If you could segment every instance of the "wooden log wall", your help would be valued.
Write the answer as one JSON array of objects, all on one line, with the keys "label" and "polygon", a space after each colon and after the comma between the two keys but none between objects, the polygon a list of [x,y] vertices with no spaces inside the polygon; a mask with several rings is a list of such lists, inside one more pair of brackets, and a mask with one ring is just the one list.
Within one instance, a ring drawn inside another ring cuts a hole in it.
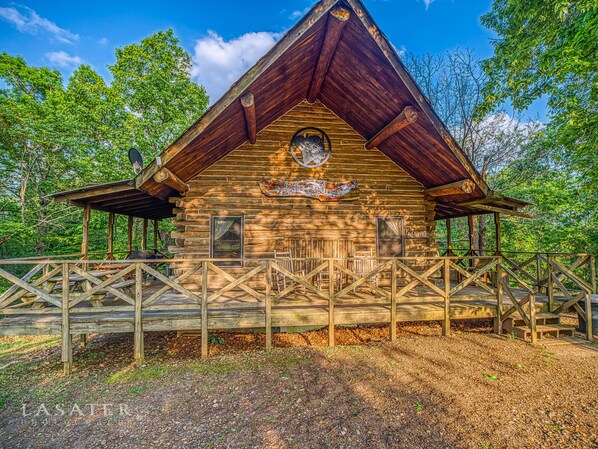
[{"label": "wooden log wall", "polygon": [[[183,198],[174,198],[177,230],[172,234],[177,245],[169,249],[177,257],[196,258],[209,257],[211,215],[244,215],[244,245],[245,257],[273,257],[273,251],[288,251],[290,240],[335,240],[352,241],[353,251],[372,250],[376,255],[376,216],[403,217],[405,224],[405,256],[437,255],[434,215],[434,202],[425,200],[422,185],[375,148],[367,152],[364,147],[366,140],[318,101],[312,105],[304,101],[257,134],[257,144],[251,145],[247,142],[188,182],[189,190]],[[359,196],[357,200],[332,203],[304,198],[281,198],[267,197],[261,191],[257,183],[264,178],[287,180],[318,178],[334,181],[355,180],[359,186]],[[294,133],[302,127],[316,127],[325,131],[331,139],[332,155],[326,164],[315,169],[300,167],[289,154],[289,143]],[[336,254],[323,254],[329,257],[340,257]]]}]

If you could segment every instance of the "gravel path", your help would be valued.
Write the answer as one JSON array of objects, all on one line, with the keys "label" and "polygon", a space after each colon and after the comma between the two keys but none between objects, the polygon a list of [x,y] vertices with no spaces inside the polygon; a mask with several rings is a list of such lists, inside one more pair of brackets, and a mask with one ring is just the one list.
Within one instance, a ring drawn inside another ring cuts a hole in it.
[{"label": "gravel path", "polygon": [[[75,354],[76,373],[70,378],[61,377],[56,343],[46,342],[38,352],[23,344],[0,360],[0,366],[14,360],[25,360],[0,370],[0,448],[64,448],[71,447],[112,448],[143,447],[150,448],[247,447],[282,448],[342,447],[351,448],[585,448],[598,447],[598,344],[539,347],[490,334],[484,323],[461,332],[458,324],[452,337],[438,337],[439,326],[402,326],[396,344],[386,343],[387,328],[338,329],[337,337],[340,342],[362,341],[362,345],[324,348],[325,331],[290,336],[275,335],[276,349],[268,355],[259,349],[262,337],[244,334],[214,336],[213,356],[205,362],[198,360],[199,341],[195,338],[178,338],[173,334],[153,334],[146,337],[147,365],[139,371],[129,368],[132,346],[131,335],[97,336]],[[89,404],[114,404],[108,407],[113,416],[106,416],[99,405],[91,414]],[[0,339],[0,347],[9,347],[16,339]],[[64,416],[56,416],[56,404],[66,411]],[[310,345],[302,348],[281,347],[299,344]],[[119,413],[119,404],[124,404],[127,413]],[[46,416],[42,404],[52,416]]]}]

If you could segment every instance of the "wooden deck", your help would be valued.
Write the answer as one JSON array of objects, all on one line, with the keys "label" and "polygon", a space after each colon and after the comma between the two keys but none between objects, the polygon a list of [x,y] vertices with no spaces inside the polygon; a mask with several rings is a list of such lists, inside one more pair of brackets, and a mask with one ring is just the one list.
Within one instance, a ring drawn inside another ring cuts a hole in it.
[{"label": "wooden deck", "polygon": [[[62,356],[66,372],[70,372],[72,364],[72,335],[133,332],[134,336],[134,357],[137,365],[143,362],[143,334],[154,331],[200,331],[203,357],[208,355],[209,331],[216,329],[260,329],[266,333],[266,350],[271,348],[273,331],[298,327],[324,326],[328,327],[329,345],[334,346],[334,326],[388,323],[390,340],[396,339],[396,323],[403,321],[442,321],[444,335],[450,334],[451,320],[461,319],[494,318],[496,332],[501,332],[503,322],[513,315],[520,316],[535,336],[537,312],[548,310],[556,314],[574,307],[591,327],[591,300],[596,278],[584,281],[581,270],[588,259],[578,259],[569,269],[559,262],[548,260],[547,270],[535,270],[536,275],[513,262],[507,263],[499,256],[382,258],[372,259],[366,271],[353,271],[352,261],[344,259],[299,259],[309,268],[296,272],[289,271],[283,261],[274,259],[244,260],[242,268],[223,267],[215,260],[107,261],[13,261],[30,269],[25,275],[17,276],[4,269],[9,262],[0,260],[0,276],[13,284],[0,295],[0,335],[28,335],[51,334],[62,335]],[[165,264],[187,267],[172,276],[158,270]],[[587,303],[584,311],[578,303],[583,300]]]},{"label": "wooden deck", "polygon": [[[169,292],[163,294],[152,305],[142,310],[143,331],[202,330],[201,306],[191,301],[183,294]],[[265,307],[253,297],[242,292],[229,292],[208,305],[208,329],[265,329]],[[100,307],[92,307],[91,303],[80,303],[79,310],[85,307],[86,311],[73,311],[70,315],[70,334],[134,332],[134,310],[112,310],[125,307],[126,303],[109,293]],[[328,325],[328,303],[313,293],[294,292],[277,304],[272,305],[272,327],[286,328]],[[361,291],[345,296],[335,304],[334,325],[390,323],[390,306],[386,298]],[[45,312],[8,315],[0,319],[0,335],[40,335],[49,334],[60,335],[62,331],[62,316],[60,308],[46,314],[49,309],[38,309]],[[416,288],[396,304],[396,321],[444,321],[444,298],[426,288]],[[467,286],[450,300],[450,319],[496,318],[498,314],[496,296],[479,287]],[[161,287],[161,283],[151,282],[144,287],[144,301]],[[536,295],[536,307],[538,311],[544,310],[548,301],[547,295]],[[503,313],[513,305],[508,295],[503,293]],[[526,290],[513,289],[514,294],[519,301],[526,296]],[[565,301],[563,297],[556,297],[557,302]],[[457,283],[452,281],[451,288],[457,287]]]}]

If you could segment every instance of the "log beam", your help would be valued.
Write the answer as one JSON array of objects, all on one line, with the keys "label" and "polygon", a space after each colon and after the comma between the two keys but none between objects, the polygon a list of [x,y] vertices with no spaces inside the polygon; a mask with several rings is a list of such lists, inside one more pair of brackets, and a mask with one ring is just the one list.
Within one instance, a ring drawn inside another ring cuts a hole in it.
[{"label": "log beam", "polygon": [[447,256],[451,256],[453,252],[452,249],[452,237],[451,220],[452,219],[448,218],[444,221],[446,221],[447,242]]},{"label": "log beam", "polygon": [[518,217],[522,218],[531,219],[532,217],[531,215],[523,212],[508,209],[504,209],[487,205],[482,204],[476,205],[478,204],[472,204],[468,206],[471,208],[480,210],[488,212],[492,212],[501,213]]},{"label": "log beam", "polygon": [[325,34],[323,40],[317,64],[316,63],[307,96],[307,101],[314,104],[319,94],[320,90],[342,34],[345,25],[350,17],[350,11],[340,6],[331,10],[328,16]]},{"label": "log beam", "polygon": [[257,124],[256,119],[255,100],[253,94],[248,93],[241,97],[240,101],[243,107],[245,119],[248,140],[252,145],[256,143],[257,137]]},{"label": "log beam", "polygon": [[501,253],[501,228],[500,217],[500,213],[495,212],[494,215],[495,232],[496,246],[495,245],[496,251],[496,255],[500,255]]},{"label": "log beam", "polygon": [[368,151],[376,147],[385,140],[396,133],[403,128],[408,125],[415,122],[417,120],[418,114],[416,110],[411,106],[406,106],[400,114],[383,128],[367,142],[366,141],[365,147]]},{"label": "log beam", "polygon": [[188,184],[183,181],[179,178],[167,168],[163,167],[154,175],[153,179],[159,183],[163,183],[168,186],[172,188],[180,193],[186,193],[189,189]]},{"label": "log beam", "polygon": [[109,260],[114,258],[113,252],[114,254],[114,239],[115,217],[115,212],[109,212],[108,220],[107,243],[107,256]]},{"label": "log beam", "polygon": [[129,254],[132,250],[133,242],[133,230],[134,218],[131,216],[128,217],[127,234],[127,250]]},{"label": "log beam", "polygon": [[148,223],[148,219],[144,217],[143,221],[142,234],[142,240],[141,242],[142,250],[146,250],[147,248],[147,241]]},{"label": "log beam", "polygon": [[81,254],[83,255],[83,259],[86,260],[89,258],[89,227],[91,215],[91,207],[89,203],[86,203],[83,210],[82,238],[81,249]]},{"label": "log beam", "polygon": [[153,219],[153,249],[156,250],[158,249],[159,229],[159,220],[155,219],[154,221]]},{"label": "log beam", "polygon": [[425,194],[434,198],[444,196],[453,195],[468,194],[473,192],[475,188],[475,184],[472,180],[468,179],[463,180],[459,181],[448,184],[426,189],[424,191]]}]

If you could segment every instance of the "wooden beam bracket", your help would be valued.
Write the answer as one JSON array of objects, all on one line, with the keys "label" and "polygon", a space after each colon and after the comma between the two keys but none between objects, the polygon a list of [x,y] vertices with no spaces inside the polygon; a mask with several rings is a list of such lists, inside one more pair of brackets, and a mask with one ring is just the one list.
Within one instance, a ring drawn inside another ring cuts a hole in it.
[{"label": "wooden beam bracket", "polygon": [[163,167],[153,177],[154,180],[159,183],[163,183],[168,186],[176,190],[180,193],[184,193],[188,191],[189,187],[187,183],[183,181],[179,178],[167,168]]},{"label": "wooden beam bracket", "polygon": [[310,86],[306,98],[309,103],[314,103],[317,98],[331,62],[339,42],[345,25],[350,17],[350,10],[339,6],[331,10],[327,20],[326,29],[317,63],[314,70]]},{"label": "wooden beam bracket", "polygon": [[468,194],[472,193],[475,189],[475,184],[472,180],[468,179],[463,180],[447,184],[426,189],[424,191],[425,194],[434,198],[444,196],[453,195]]},{"label": "wooden beam bracket", "polygon": [[257,136],[257,127],[255,105],[255,101],[254,97],[252,93],[248,93],[241,97],[240,101],[243,107],[245,118],[248,139],[251,145],[256,144]]},{"label": "wooden beam bracket", "polygon": [[406,126],[416,121],[418,117],[418,114],[415,108],[411,106],[406,106],[400,114],[396,117],[369,140],[366,142],[365,147],[368,151],[376,147],[385,140],[399,131]]}]

